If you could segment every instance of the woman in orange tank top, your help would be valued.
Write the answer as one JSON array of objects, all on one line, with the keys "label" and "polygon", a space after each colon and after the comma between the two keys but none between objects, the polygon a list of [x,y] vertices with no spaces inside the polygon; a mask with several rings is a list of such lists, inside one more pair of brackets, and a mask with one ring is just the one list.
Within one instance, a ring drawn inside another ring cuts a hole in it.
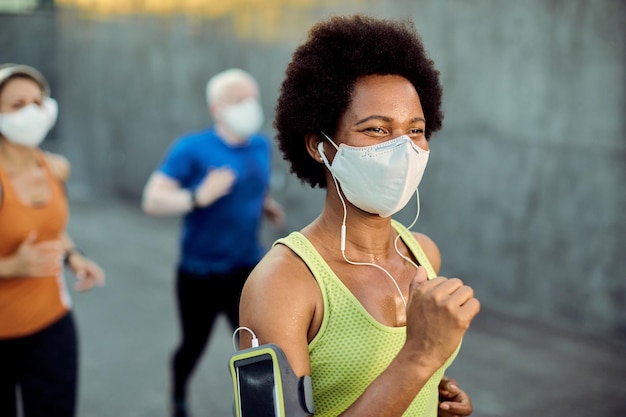
[{"label": "woman in orange tank top", "polygon": [[[69,417],[75,414],[77,374],[77,346],[75,328],[63,275],[64,263],[77,278],[76,289],[81,292],[104,283],[104,274],[99,266],[81,254],[67,233],[68,209],[64,188],[70,169],[68,161],[61,156],[43,152],[39,146],[56,121],[57,104],[49,95],[49,87],[43,76],[34,68],[23,65],[7,64],[0,67],[0,416],[16,416],[20,407],[27,417],[50,416]],[[17,389],[22,403],[17,405]]]}]

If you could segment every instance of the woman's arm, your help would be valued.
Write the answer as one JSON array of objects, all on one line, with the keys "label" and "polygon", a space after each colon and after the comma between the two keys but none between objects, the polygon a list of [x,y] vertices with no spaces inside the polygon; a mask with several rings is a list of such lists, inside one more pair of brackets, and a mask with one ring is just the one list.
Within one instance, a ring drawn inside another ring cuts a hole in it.
[{"label": "woman's arm", "polygon": [[[105,275],[101,268],[94,262],[89,259],[77,248],[66,230],[60,238],[60,246],[62,250],[62,262],[59,264],[65,263],[76,277],[78,281],[75,285],[76,290],[81,291],[86,291],[96,286],[103,286],[105,281]],[[51,153],[44,153],[46,160],[51,171],[61,182],[66,183],[69,178],[71,171],[71,167],[68,160],[64,157],[60,155]]]},{"label": "woman's arm", "polygon": [[[471,399],[467,393],[459,388],[456,380],[444,376],[439,385],[439,406],[438,417],[460,417],[470,415],[473,411]],[[431,263],[436,273],[440,272],[441,260],[440,251],[434,242],[426,235],[419,233],[413,233]]]},{"label": "woman's arm", "polygon": [[89,290],[95,286],[102,287],[105,282],[105,275],[103,270],[94,262],[86,257],[83,252],[76,247],[66,231],[62,236],[61,241],[64,252],[64,262],[72,272],[77,279],[75,289],[80,292]]},{"label": "woman's arm", "polygon": [[[389,366],[341,416],[371,416],[382,417],[401,416],[428,380],[454,351],[476,310],[476,304],[470,301],[473,294],[457,280],[440,277],[426,282],[424,268],[420,268],[411,288],[407,311],[407,342]],[[287,248],[277,244],[267,255],[248,278],[242,294],[240,312],[240,325],[251,328],[257,335],[260,344],[274,343],[284,351],[297,376],[310,375],[310,363],[307,344],[315,335],[321,323],[323,302],[319,288],[306,265]],[[241,333],[241,348],[251,347],[250,336],[245,332]]]},{"label": "woman's arm", "polygon": [[[54,241],[36,242],[37,238],[37,231],[32,231],[19,245],[13,253],[7,256],[0,258],[0,279],[22,277],[22,278],[33,277],[54,276],[59,274],[62,269],[62,263],[64,250],[62,242],[58,241]],[[60,155],[46,152],[44,157],[48,166],[55,177],[64,183],[68,179],[70,172],[70,165],[67,159]],[[0,202],[2,197],[2,189],[0,186]]]},{"label": "woman's arm", "polygon": [[[405,344],[398,354],[391,362],[387,369],[376,378],[356,402],[341,415],[344,416],[363,416],[396,417],[402,415],[430,378],[444,363],[456,349],[475,312],[471,292],[457,279],[449,279],[442,277],[426,280],[426,268],[419,268],[410,288],[407,306],[407,336]],[[389,397],[395,400],[388,401]]]},{"label": "woman's arm", "polygon": [[0,258],[0,279],[13,278],[22,277],[20,278],[53,276],[57,275],[61,272],[63,255],[63,244],[59,241],[48,241],[36,243],[37,236],[37,232],[31,232],[11,255]]},{"label": "woman's arm", "polygon": [[[275,343],[282,349],[297,376],[310,375],[310,366],[308,350],[308,342],[315,334],[310,330],[321,322],[321,310],[322,300],[320,290],[306,265],[287,248],[282,245],[276,245],[257,266],[247,280],[242,292],[240,307],[240,325],[252,329],[258,337],[260,344]],[[241,348],[251,347],[251,336],[246,332],[241,332],[240,344]]]}]

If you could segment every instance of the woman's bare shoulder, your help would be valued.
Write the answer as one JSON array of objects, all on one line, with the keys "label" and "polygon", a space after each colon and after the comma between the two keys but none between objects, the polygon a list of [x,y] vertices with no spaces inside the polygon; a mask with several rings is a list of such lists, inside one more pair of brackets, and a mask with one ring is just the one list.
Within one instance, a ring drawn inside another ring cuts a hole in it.
[{"label": "woman's bare shoulder", "polygon": [[[308,351],[308,344],[319,327],[323,303],[320,291],[313,276],[303,261],[286,246],[278,244],[271,249],[256,267],[247,280],[242,293],[240,305],[240,325],[252,329],[258,338],[260,344],[273,343],[281,347],[294,371],[298,375],[310,374],[310,367]],[[243,331],[241,340],[244,346],[249,346],[249,340]]]},{"label": "woman's bare shoulder", "polygon": [[281,244],[277,244],[272,248],[258,264],[250,275],[243,290],[248,292],[247,296],[254,297],[261,293],[270,293],[277,294],[282,293],[301,294],[305,294],[309,293],[311,289],[316,287],[315,281],[310,271],[302,259],[286,246]]},{"label": "woman's bare shoulder", "polygon": [[438,247],[434,241],[428,236],[422,233],[416,232],[412,232],[414,236],[424,251],[434,270],[435,270],[438,274],[441,266],[441,256],[440,251]]},{"label": "woman's bare shoulder", "polygon": [[[321,293],[312,274],[304,262],[286,246],[279,244],[274,246],[258,264],[247,279],[242,293],[240,313],[242,325],[253,325],[259,328],[264,328],[265,336],[272,338],[278,335],[274,332],[282,328],[292,326],[298,326],[306,331],[321,301]],[[275,323],[269,327],[266,323]]]},{"label": "woman's bare shoulder", "polygon": [[70,175],[71,171],[71,167],[69,161],[65,157],[61,155],[48,152],[44,152],[44,156],[49,167],[51,171],[57,178],[63,182],[67,181]]}]

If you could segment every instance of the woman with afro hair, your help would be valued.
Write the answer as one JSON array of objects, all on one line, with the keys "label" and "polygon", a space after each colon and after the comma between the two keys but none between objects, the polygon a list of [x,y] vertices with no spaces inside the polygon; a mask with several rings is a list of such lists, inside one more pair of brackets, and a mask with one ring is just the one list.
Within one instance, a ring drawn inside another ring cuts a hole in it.
[{"label": "woman with afro hair", "polygon": [[[241,297],[240,324],[254,331],[261,344],[272,343],[280,346],[297,376],[311,375],[316,416],[468,416],[473,410],[469,396],[444,374],[458,352],[463,335],[481,307],[472,290],[459,279],[438,276],[441,260],[438,248],[428,236],[413,231],[390,218],[416,196],[419,215],[418,187],[428,159],[430,137],[442,127],[442,90],[436,70],[411,22],[379,19],[359,15],[346,17],[334,16],[313,26],[306,41],[297,48],[286,71],[276,109],[275,125],[279,147],[297,177],[309,186],[327,188],[322,214],[300,231],[278,240],[248,278]],[[242,333],[241,347],[250,347],[250,336]]]}]

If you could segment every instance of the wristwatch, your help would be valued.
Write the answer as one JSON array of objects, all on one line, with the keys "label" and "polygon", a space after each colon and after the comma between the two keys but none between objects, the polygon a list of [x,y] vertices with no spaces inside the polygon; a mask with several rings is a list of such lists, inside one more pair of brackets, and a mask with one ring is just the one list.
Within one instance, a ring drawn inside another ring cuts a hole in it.
[{"label": "wristwatch", "polygon": [[69,265],[70,259],[73,254],[78,253],[84,256],[84,252],[78,248],[74,247],[71,248],[66,250],[64,254],[63,261],[65,265]]}]

